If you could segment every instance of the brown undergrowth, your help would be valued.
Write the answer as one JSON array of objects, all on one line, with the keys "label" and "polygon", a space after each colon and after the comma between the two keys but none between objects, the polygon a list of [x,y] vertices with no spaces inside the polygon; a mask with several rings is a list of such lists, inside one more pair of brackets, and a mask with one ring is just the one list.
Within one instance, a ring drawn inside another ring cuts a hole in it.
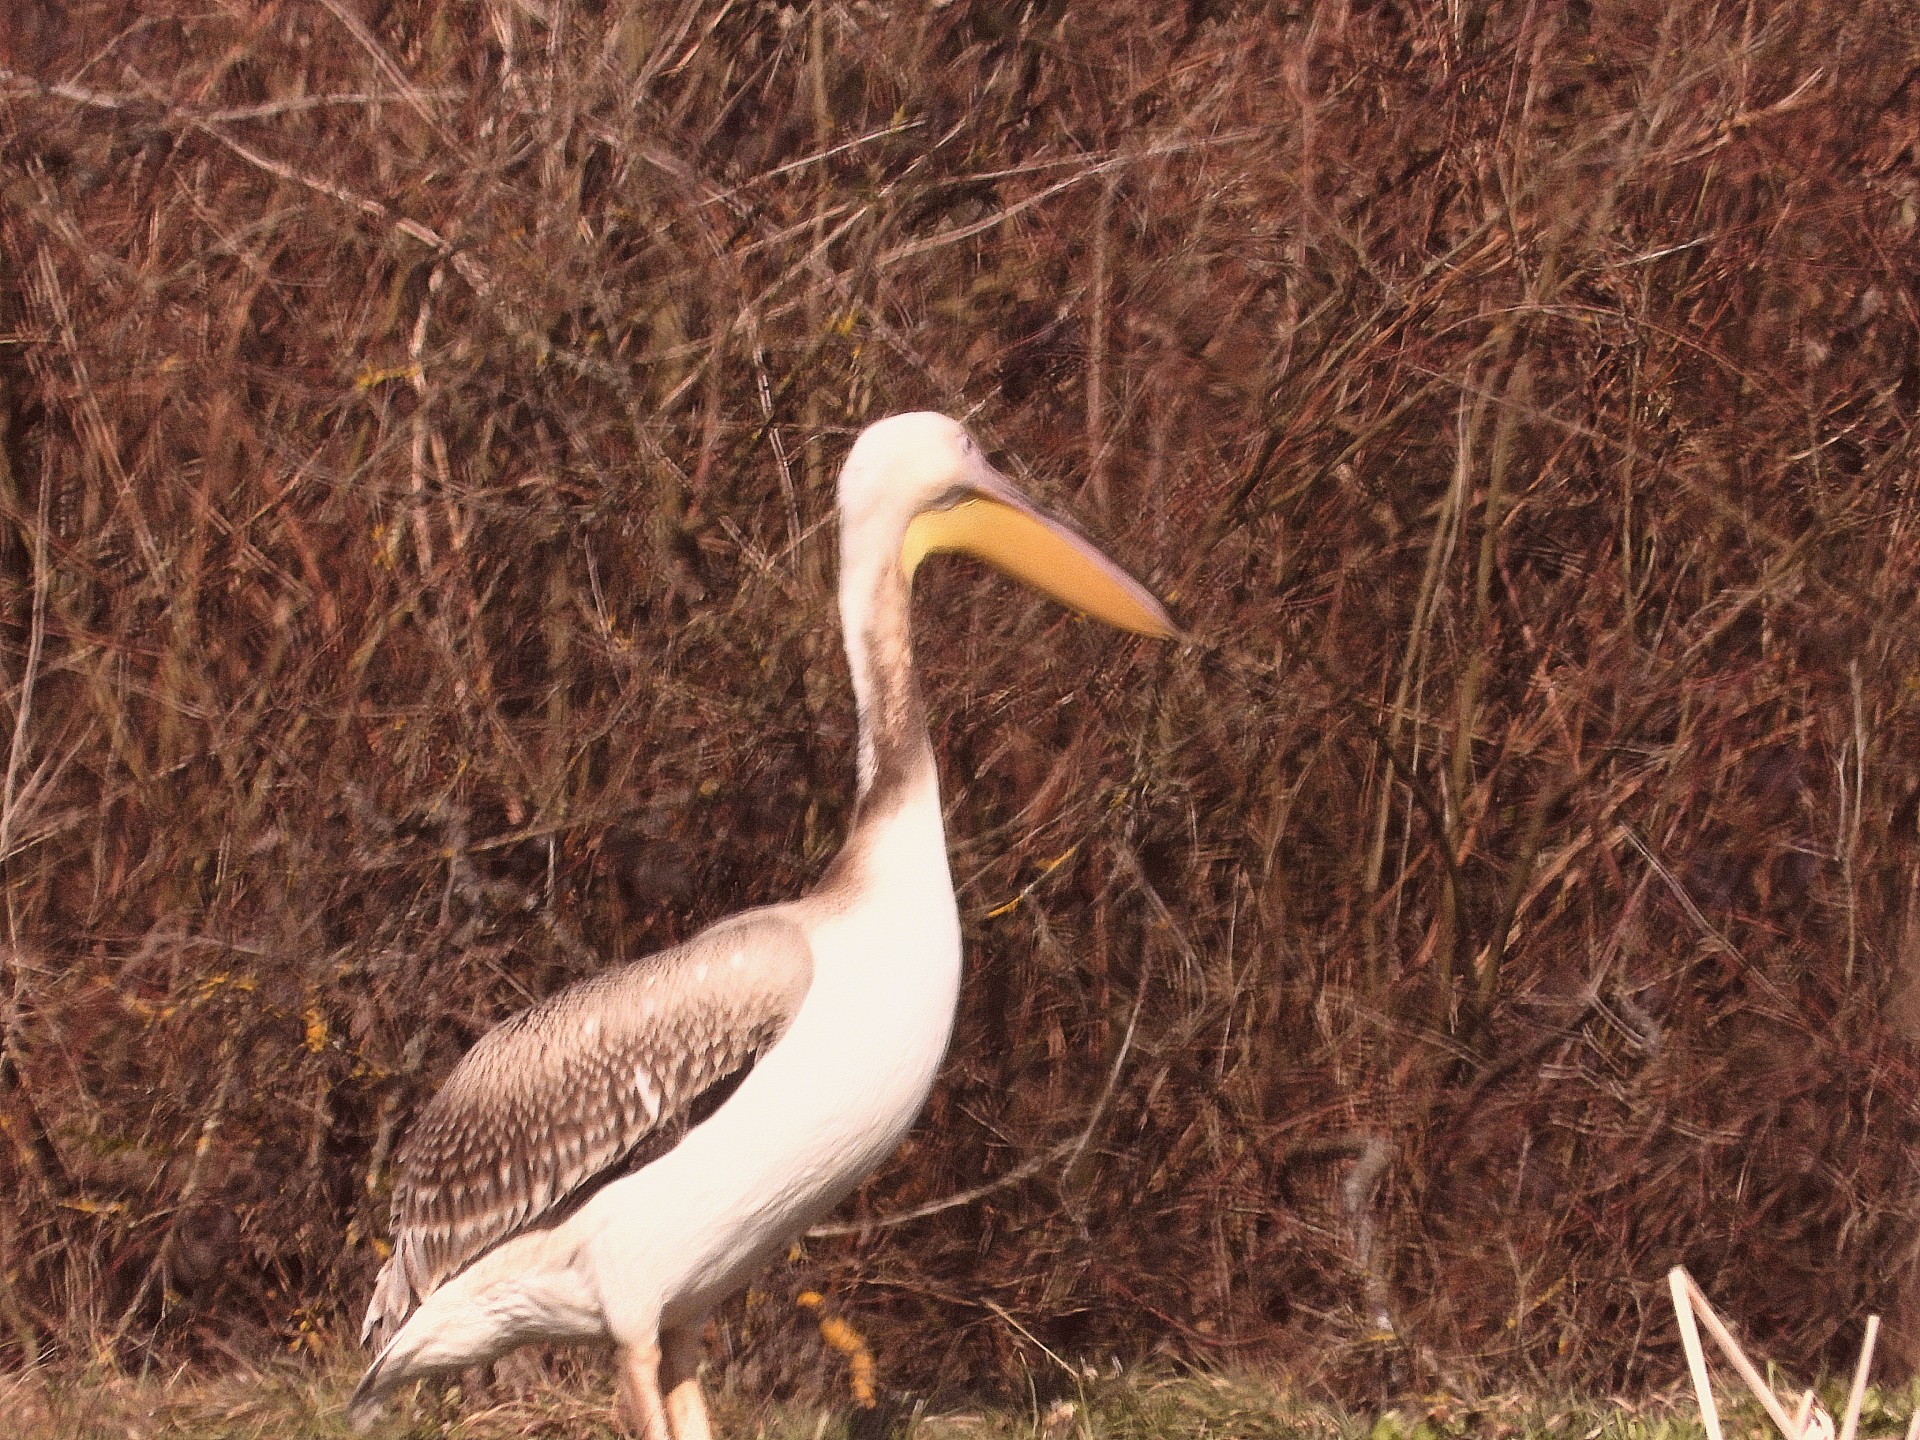
[{"label": "brown undergrowth", "polygon": [[487,1025],[536,996],[817,876],[846,821],[852,724],[830,600],[832,468],[859,423],[903,407],[965,413],[996,455],[1169,596],[1194,643],[1166,651],[1096,632],[980,573],[927,574],[919,624],[972,962],[950,1065],[906,1151],[716,1330],[742,1383],[823,1384],[838,1372],[792,1297],[817,1288],[872,1341],[882,1387],[954,1385],[1156,1355],[1276,1367],[1350,1397],[1437,1386],[1666,1384],[1679,1373],[1661,1277],[1682,1262],[1767,1351],[1812,1368],[1849,1354],[1866,1310],[1886,1312],[1894,1366],[1920,1359],[1915,1250],[1920,492],[1914,480],[1920,25],[1902,3],[1085,4],[156,3],[17,4],[0,23],[0,833],[6,961],[0,980],[0,1362],[146,1357],[191,1364],[324,1344],[363,1303],[383,1232],[393,1144],[440,1076]]}]

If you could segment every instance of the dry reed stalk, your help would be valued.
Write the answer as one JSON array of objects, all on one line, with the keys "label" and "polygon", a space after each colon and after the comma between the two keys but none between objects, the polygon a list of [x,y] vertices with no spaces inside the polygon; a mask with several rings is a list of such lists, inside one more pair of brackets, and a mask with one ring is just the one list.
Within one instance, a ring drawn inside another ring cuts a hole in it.
[{"label": "dry reed stalk", "polygon": [[[1696,1317],[1707,1329],[1759,1403],[1788,1440],[1834,1440],[1836,1432],[1832,1418],[1820,1405],[1813,1389],[1804,1391],[1795,1414],[1789,1415],[1774,1390],[1750,1359],[1684,1267],[1674,1267],[1668,1274],[1669,1287],[1695,1393],[1710,1440],[1719,1440],[1721,1431],[1704,1352],[1695,1323]],[[1838,1432],[1838,1440],[1855,1440],[1880,1323],[1879,1315],[1869,1315]]]},{"label": "dry reed stalk", "polygon": [[1717,1404],[1713,1394],[1705,1353],[1699,1338],[1691,1283],[1683,1268],[1675,1267],[1668,1276],[1672,1300],[1689,1370],[1708,1440],[1722,1440]]},{"label": "dry reed stalk", "polygon": [[1855,1440],[1880,1325],[1880,1316],[1870,1315],[1867,1321],[1859,1357],[1853,1375],[1839,1433],[1839,1440]]}]

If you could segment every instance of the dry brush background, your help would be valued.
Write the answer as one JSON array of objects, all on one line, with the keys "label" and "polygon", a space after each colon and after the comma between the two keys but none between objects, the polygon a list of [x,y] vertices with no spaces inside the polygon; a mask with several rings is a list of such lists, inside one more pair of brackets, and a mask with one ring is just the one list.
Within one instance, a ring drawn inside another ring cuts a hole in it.
[{"label": "dry brush background", "polygon": [[855,427],[902,407],[964,413],[1003,461],[1169,596],[1195,643],[1177,652],[1094,630],[978,571],[928,567],[919,622],[972,959],[957,1043],[927,1118],[900,1158],[719,1328],[738,1371],[801,1386],[828,1370],[790,1298],[816,1286],[871,1336],[886,1384],[982,1383],[1059,1355],[1268,1363],[1350,1395],[1417,1385],[1667,1383],[1678,1371],[1660,1277],[1682,1261],[1765,1348],[1813,1363],[1848,1353],[1869,1307],[1889,1314],[1898,1366],[1919,1363],[1919,506],[1913,421],[1920,394],[1920,21],[1905,0],[1064,4],[558,0],[23,0],[0,19],[0,848],[5,904],[0,1013],[0,1364],[147,1353],[214,1361],[327,1338],[363,1303],[384,1228],[388,1157],[410,1114],[486,1025],[571,978],[808,883],[837,844],[851,787],[851,714],[831,604],[831,475]]}]

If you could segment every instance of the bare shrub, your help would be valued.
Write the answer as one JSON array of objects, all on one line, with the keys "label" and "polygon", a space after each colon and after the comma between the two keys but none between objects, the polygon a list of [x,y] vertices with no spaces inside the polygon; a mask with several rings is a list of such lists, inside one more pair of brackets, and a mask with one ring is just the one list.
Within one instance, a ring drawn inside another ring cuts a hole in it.
[{"label": "bare shrub", "polygon": [[364,1298],[384,1226],[388,1157],[411,1112],[485,1026],[566,980],[808,883],[844,824],[852,728],[830,598],[832,468],[855,426],[904,407],[953,410],[1169,595],[1196,642],[1177,654],[1124,645],[976,573],[925,576],[920,626],[973,960],[954,1054],[924,1124],[828,1234],[727,1316],[722,1339],[745,1374],[805,1379],[790,1293],[818,1286],[869,1330],[885,1382],[921,1385],[1149,1352],[1280,1365],[1349,1394],[1433,1382],[1633,1385],[1677,1374],[1660,1277],[1680,1261],[1768,1348],[1815,1362],[1847,1353],[1868,1306],[1916,1358],[1916,587],[1914,449],[1920,32],[1908,7],[1680,3],[1079,6],[317,4],[253,9],[84,0],[0,20],[0,512],[6,987],[0,993],[0,1357],[239,1353],[322,1342]]}]

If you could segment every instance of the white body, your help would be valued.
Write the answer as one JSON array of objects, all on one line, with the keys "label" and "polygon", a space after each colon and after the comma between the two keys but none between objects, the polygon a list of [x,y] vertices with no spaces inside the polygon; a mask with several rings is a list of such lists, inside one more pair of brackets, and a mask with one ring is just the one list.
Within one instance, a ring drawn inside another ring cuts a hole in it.
[{"label": "white body", "polygon": [[[1156,600],[1064,524],[1035,511],[983,458],[964,428],[941,415],[913,414],[882,420],[862,433],[840,474],[841,618],[859,719],[858,794],[847,844],[817,891],[758,914],[798,929],[805,954],[785,925],[762,928],[758,984],[683,989],[679,1012],[661,1011],[643,1046],[628,1027],[619,1050],[606,1039],[621,999],[575,986],[567,1009],[538,1008],[477,1045],[435,1100],[455,1095],[429,1127],[424,1157],[396,1192],[400,1243],[376,1287],[368,1326],[400,1325],[349,1404],[361,1424],[396,1385],[420,1375],[484,1362],[528,1341],[611,1341],[619,1350],[625,1396],[647,1440],[706,1440],[710,1433],[694,1375],[701,1318],[869,1175],[898,1145],[925,1102],[948,1043],[958,996],[961,948],[934,762],[909,644],[910,577],[924,554],[966,550],[1123,629],[1170,638],[1176,631]],[[605,1142],[640,1106],[652,1126],[669,1089],[689,1108],[701,1091],[759,1054],[738,1088],[669,1149],[565,1211],[570,1196],[621,1159]],[[770,1004],[784,1028],[762,1053],[753,1027],[771,1023]],[[718,979],[680,947],[695,982]],[[693,1067],[714,1052],[727,1068]]]},{"label": "white body", "polygon": [[650,1344],[658,1332],[693,1324],[847,1194],[896,1148],[923,1106],[949,1041],[959,988],[961,946],[934,771],[928,765],[923,778],[877,829],[853,898],[838,905],[816,896],[776,908],[809,934],[815,979],[790,1028],[718,1110],[659,1160],[606,1186],[562,1224],[509,1239],[430,1295],[394,1337],[381,1362],[415,1372],[484,1363],[519,1345],[539,1341],[610,1341],[622,1345]]}]

